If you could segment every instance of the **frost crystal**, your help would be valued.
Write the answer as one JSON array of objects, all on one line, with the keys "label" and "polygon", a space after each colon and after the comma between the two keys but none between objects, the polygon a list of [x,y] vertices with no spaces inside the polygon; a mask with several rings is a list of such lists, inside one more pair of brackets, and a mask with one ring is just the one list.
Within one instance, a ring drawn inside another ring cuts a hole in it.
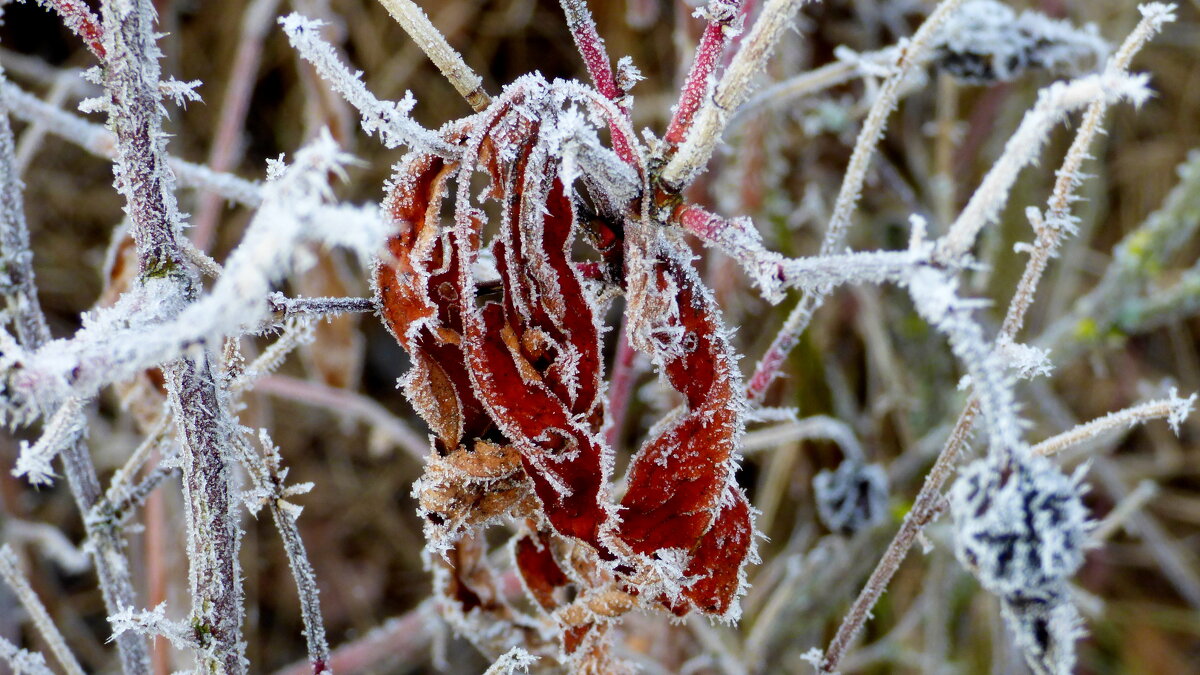
[{"label": "frost crystal", "polygon": [[849,535],[878,524],[885,519],[888,494],[886,474],[882,466],[875,464],[866,464],[854,459],[846,459],[834,471],[826,470],[814,476],[813,483],[819,516],[826,527],[835,532]]}]

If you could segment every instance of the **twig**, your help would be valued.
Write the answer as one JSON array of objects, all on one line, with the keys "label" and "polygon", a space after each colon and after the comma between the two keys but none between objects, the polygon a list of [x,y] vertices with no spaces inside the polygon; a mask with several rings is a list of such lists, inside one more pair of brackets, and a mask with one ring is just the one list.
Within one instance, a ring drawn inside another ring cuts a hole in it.
[{"label": "twig", "polygon": [[742,104],[752,90],[755,78],[764,67],[779,38],[797,10],[809,0],[768,0],[748,37],[742,43],[733,60],[712,93],[695,114],[695,118],[685,140],[663,170],[660,179],[668,189],[678,193],[696,178],[708,162],[719,141],[730,114]]},{"label": "twig", "polygon": [[465,62],[459,53],[450,46],[443,35],[430,21],[422,9],[411,0],[379,0],[391,15],[421,48],[440,71],[477,113],[490,105],[491,99],[484,89],[481,78]]},{"label": "twig", "polygon": [[[962,0],[943,0],[922,24],[904,48],[899,51],[892,73],[879,90],[856,141],[820,250],[822,255],[836,252],[842,247],[852,214],[861,194],[871,159],[886,127],[886,121],[895,105],[900,87],[911,71],[923,62],[924,55],[937,31]],[[823,303],[824,294],[806,292],[788,317],[755,369],[747,384],[747,398],[753,403],[761,402],[768,387],[778,373],[786,356],[797,343],[816,309]]]},{"label": "twig", "polygon": [[61,16],[66,27],[82,39],[85,45],[102,63],[105,59],[106,54],[100,22],[92,12],[88,5],[80,0],[38,0],[38,3],[53,10]]},{"label": "twig", "polygon": [[[352,675],[369,673],[397,662],[409,663],[431,642],[434,624],[438,621],[434,602],[426,602],[407,614],[390,619],[360,638],[335,649],[330,656],[328,663],[329,669],[342,675]],[[273,675],[310,675],[312,671],[311,664],[305,660],[278,671]]]},{"label": "twig", "polygon": [[287,501],[289,497],[309,492],[312,483],[290,486],[284,485],[287,470],[282,468],[279,452],[264,429],[259,432],[259,441],[265,457],[260,458],[240,440],[236,445],[241,448],[247,468],[262,498],[266,500],[276,526],[280,533],[299,596],[305,636],[313,675],[332,674],[329,668],[329,650],[322,618],[315,574],[306,552],[297,524],[302,508]]},{"label": "twig", "polygon": [[22,649],[3,637],[0,637],[0,660],[9,665],[15,673],[31,675],[55,675],[53,671],[46,665],[44,657],[40,654]]},{"label": "twig", "polygon": [[376,307],[374,298],[342,297],[305,297],[289,298],[280,293],[273,293],[268,297],[269,311],[280,316],[280,320],[298,316],[310,316],[318,318],[322,318],[345,313],[359,313],[374,312]]},{"label": "twig", "polygon": [[[973,395],[958,418],[951,434],[929,473],[909,513],[864,587],[852,605],[826,651],[821,664],[822,672],[833,672],[875,605],[924,526],[934,518],[944,501],[940,490],[952,473],[959,454],[969,438],[980,409],[980,397]],[[1023,322],[1029,303],[1020,300],[1018,292],[1009,306],[997,340],[1014,339]],[[1138,36],[1147,22],[1157,20],[1145,16],[1130,38],[1143,44],[1144,38]],[[1059,173],[1060,180],[1066,180],[1069,188],[1074,188],[1077,176]],[[1090,137],[1096,130],[1084,128],[1079,133]],[[1080,160],[1069,156],[1066,162],[1068,166]],[[1056,241],[1046,241],[1045,245],[1057,245]],[[1032,258],[1026,267],[1037,264]],[[1031,283],[1036,284],[1037,276],[1032,276]]]},{"label": "twig", "polygon": [[[0,261],[6,277],[5,298],[6,310],[12,314],[18,341],[23,345],[36,347],[49,340],[50,333],[38,303],[30,246],[28,227],[26,222],[20,180],[16,162],[13,136],[8,117],[9,103],[8,96],[0,96]],[[0,69],[0,87],[8,85]]]},{"label": "twig", "polygon": [[626,334],[626,323],[623,319],[615,356],[608,393],[608,427],[605,432],[605,442],[607,447],[615,449],[622,433],[632,397],[634,385],[638,375],[636,367],[637,350],[633,348]]},{"label": "twig", "polygon": [[1159,487],[1155,482],[1148,480],[1143,480],[1110,511],[1096,526],[1092,531],[1089,538],[1091,542],[1098,545],[1106,541],[1130,520],[1141,508],[1158,495]]},{"label": "twig", "polygon": [[0,546],[0,576],[15,593],[57,661],[68,675],[83,675],[85,671],[67,645],[62,635],[20,570],[18,561],[10,546]]},{"label": "twig", "polygon": [[616,101],[623,95],[614,78],[611,62],[606,50],[604,41],[598,34],[596,25],[586,4],[586,0],[559,0],[566,17],[567,25],[594,85],[601,94],[610,100]]},{"label": "twig", "polygon": [[[49,132],[79,146],[96,156],[111,160],[116,158],[116,140],[110,132],[75,115],[48,104],[10,82],[1,82],[0,92],[7,104],[12,115],[24,121],[32,123],[42,123]],[[261,201],[260,186],[230,174],[216,172],[204,166],[171,157],[168,161],[171,170],[181,185],[208,190],[236,202],[256,207]]]},{"label": "twig", "polygon": [[[226,86],[215,134],[206,165],[215,172],[228,172],[234,168],[241,153],[241,138],[262,53],[264,39],[280,0],[255,0],[246,7],[242,16],[241,35]],[[221,207],[221,195],[206,190],[200,195],[190,237],[198,249],[206,252],[211,247]]]},{"label": "twig", "polygon": [[1167,399],[1156,400],[1124,409],[1075,427],[1068,431],[1050,438],[1035,445],[1030,449],[1034,454],[1049,456],[1093,439],[1106,433],[1158,419],[1168,419],[1172,427],[1176,429],[1189,412],[1196,399],[1196,394],[1185,399],[1174,396]]},{"label": "twig", "polygon": [[341,63],[335,50],[320,37],[321,22],[293,13],[279,20],[292,45],[300,55],[316,69],[319,75],[360,112],[362,129],[369,135],[378,132],[382,142],[389,148],[405,144],[424,151],[451,158],[456,157],[456,150],[437,135],[416,123],[408,114],[415,103],[410,94],[398,102],[378,100],[367,88],[360,78],[362,73],[352,73]]},{"label": "twig", "polygon": [[[23,348],[33,350],[47,344],[51,338],[36,292],[20,187],[16,174],[11,132],[6,111],[0,111],[0,242],[10,277],[19,280],[18,337]],[[118,529],[98,529],[84,522],[106,609],[111,615],[132,604],[135,597],[121,534]],[[100,485],[85,441],[81,437],[62,450],[61,455],[69,487],[80,514],[88,513],[100,496]],[[150,671],[145,642],[140,637],[130,634],[116,638],[125,675],[144,675]],[[0,107],[9,108],[14,100],[9,91],[14,88],[0,77]],[[65,398],[53,396],[39,403],[46,408],[57,408]]]},{"label": "twig", "polygon": [[741,448],[744,454],[773,449],[792,442],[811,439],[824,439],[836,442],[848,458],[865,461],[865,453],[849,425],[835,418],[822,415],[816,415],[750,432],[744,435]]},{"label": "twig", "polygon": [[[194,358],[181,357],[162,368],[183,449],[181,466],[187,508],[189,575],[193,603],[191,623],[204,649],[196,653],[197,667],[233,675],[245,672],[241,627],[242,615],[241,577],[237,556],[240,535],[232,516],[232,489],[225,451],[227,424],[206,349]],[[182,290],[185,296],[194,294],[197,280],[185,267],[185,259],[179,247],[179,219],[173,193],[173,180],[167,166],[158,89],[159,67],[150,24],[155,11],[147,0],[127,4],[107,3],[103,6],[108,61],[104,80],[112,98],[111,124],[117,138],[118,187],[125,197],[138,257],[140,283],[146,285],[156,279]]]},{"label": "twig", "polygon": [[[40,146],[48,130],[44,121],[31,123],[21,137],[16,147],[16,166],[19,173],[23,175],[33,157]],[[78,73],[64,73],[55,79],[46,97],[47,104],[56,107],[60,107],[70,93],[74,81],[78,80]]]},{"label": "twig", "polygon": [[269,375],[259,379],[255,387],[256,391],[294,400],[307,404],[326,408],[335,413],[359,419],[384,433],[411,456],[423,462],[428,450],[428,442],[411,429],[409,425],[393,415],[383,406],[371,399],[353,392],[287,376]]},{"label": "twig", "polygon": [[717,66],[734,31],[733,26],[742,11],[742,0],[714,0],[702,10],[708,20],[696,49],[691,67],[683,85],[681,93],[663,139],[674,146],[684,142],[693,122],[695,114],[710,89]]}]

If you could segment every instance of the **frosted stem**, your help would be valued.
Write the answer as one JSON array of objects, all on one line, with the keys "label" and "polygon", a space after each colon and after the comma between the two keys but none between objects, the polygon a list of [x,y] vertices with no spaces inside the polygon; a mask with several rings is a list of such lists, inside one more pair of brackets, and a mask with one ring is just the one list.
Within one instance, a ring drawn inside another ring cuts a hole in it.
[{"label": "frosted stem", "polygon": [[[0,92],[13,116],[26,122],[43,124],[50,133],[79,146],[91,154],[110,160],[116,159],[116,138],[102,126],[90,123],[78,116],[60,109],[41,100],[11,82],[0,82]],[[261,201],[260,186],[231,174],[214,171],[204,166],[169,156],[168,164],[181,185],[211,191],[229,200],[251,206],[257,206]]]},{"label": "frosted stem", "polygon": [[768,0],[750,32],[712,93],[696,112],[694,121],[678,151],[663,170],[660,180],[672,191],[679,192],[697,177],[711,158],[731,113],[744,102],[753,88],[755,78],[765,66],[776,44],[795,13],[807,0]]},{"label": "frosted stem", "polygon": [[54,675],[54,671],[47,666],[44,658],[41,654],[20,648],[5,638],[0,637],[0,662],[6,663],[14,672],[30,675]]},{"label": "frosted stem", "polygon": [[[900,87],[912,70],[924,62],[924,56],[937,32],[945,21],[963,0],[943,0],[924,22],[903,48],[898,50],[892,73],[879,90],[856,141],[820,250],[823,255],[838,251],[843,245],[852,214],[860,197],[872,156],[885,131],[887,118],[895,107]],[[754,403],[761,402],[767,388],[777,375],[788,353],[798,343],[800,334],[806,329],[814,312],[823,303],[824,294],[806,292],[790,314],[755,369],[747,384],[747,398]]]},{"label": "frosted stem", "polygon": [[1033,446],[1030,450],[1035,454],[1046,456],[1056,454],[1074,446],[1087,442],[1110,432],[1128,428],[1157,419],[1167,419],[1173,428],[1178,429],[1179,425],[1188,415],[1197,397],[1193,395],[1185,399],[1174,396],[1170,398],[1152,401],[1111,413],[1052,437]]},{"label": "frosted stem", "polygon": [[[9,303],[15,298],[18,338],[22,347],[28,350],[38,349],[50,341],[51,337],[37,296],[20,184],[16,171],[11,132],[6,110],[0,110],[0,240],[3,260],[10,279],[17,280],[15,296],[10,296]],[[120,528],[97,529],[85,521],[85,527],[106,609],[110,615],[133,604],[134,593]],[[69,488],[80,514],[88,513],[100,496],[100,487],[85,439],[79,437],[60,451]],[[150,671],[145,642],[139,636],[130,634],[116,638],[125,675],[142,675]],[[0,106],[11,109],[13,98],[9,91],[15,88],[0,77]],[[39,402],[46,409],[56,409],[65,402],[65,397],[51,396]]]},{"label": "frosted stem", "polygon": [[615,81],[611,64],[603,39],[598,34],[596,25],[587,6],[586,0],[559,0],[565,15],[567,24],[591,78],[597,90],[608,99],[615,101],[623,95]]},{"label": "frosted stem", "polygon": [[708,22],[697,46],[691,67],[683,85],[679,100],[671,117],[664,139],[674,146],[684,142],[693,122],[695,114],[704,99],[709,93],[718,63],[734,31],[732,27],[735,21],[742,12],[742,0],[713,0],[702,11],[706,14]]},{"label": "frosted stem", "polygon": [[[0,267],[7,277],[4,294],[5,308],[12,316],[17,338],[22,345],[38,347],[50,339],[50,334],[38,302],[28,230],[25,215],[20,179],[16,163],[13,135],[8,117],[9,97],[3,94],[0,98]],[[10,87],[0,69],[0,86]]]},{"label": "frosted stem", "polygon": [[[1057,82],[1041,90],[1036,103],[1007,142],[1004,151],[973,194],[967,205],[950,227],[947,235],[939,247],[939,255],[945,260],[958,259],[970,252],[980,231],[997,218],[1021,169],[1035,161],[1048,136],[1050,129],[1070,111],[1098,100],[1113,101],[1126,98],[1138,105],[1149,96],[1145,77],[1130,77],[1120,72],[1109,71],[1103,74],[1085,77],[1069,82]],[[1075,180],[1069,174],[1066,180]]]},{"label": "frosted stem", "polygon": [[38,4],[51,9],[60,15],[66,27],[82,39],[85,45],[97,58],[103,62],[106,55],[100,23],[98,19],[86,3],[81,0],[38,0]]},{"label": "frosted stem", "polygon": [[321,22],[293,13],[279,20],[292,45],[303,59],[313,65],[319,75],[352,106],[360,112],[361,126],[368,135],[378,132],[382,142],[389,148],[405,144],[421,151],[452,158],[456,155],[455,149],[435,134],[416,123],[408,114],[415,103],[409,94],[399,102],[378,100],[368,89],[361,79],[361,72],[352,72],[343,65],[333,47],[320,37]]},{"label": "frosted stem", "polygon": [[[927,475],[912,508],[867,582],[840,625],[821,662],[821,672],[833,673],[852,641],[869,617],[870,613],[925,525],[937,515],[943,502],[942,487],[952,474],[959,455],[969,439],[980,409],[980,397],[974,394],[965,406],[933,467]],[[1086,125],[1092,116],[1090,111],[1072,145],[1051,199],[1051,211],[1064,209],[1069,203],[1069,194],[1078,179],[1077,169],[1094,130]],[[1029,302],[1020,299],[1023,289],[1033,292],[1044,268],[1044,261],[1038,262],[1036,252],[1027,265],[1017,292],[1009,306],[997,340],[1013,339],[1021,327]],[[1149,14],[1143,9],[1143,19],[1110,63],[1110,68],[1125,69],[1135,51],[1152,33],[1147,31],[1147,23],[1160,25],[1171,17],[1167,6],[1154,3]],[[1047,247],[1058,244],[1056,238],[1041,245]],[[1100,98],[1092,106],[1101,105]]]},{"label": "frosted stem", "polygon": [[[238,531],[231,512],[231,476],[225,451],[228,423],[212,374],[206,349],[196,356],[179,358],[162,368],[183,449],[181,466],[187,515],[189,575],[193,603],[191,622],[204,648],[196,654],[198,668],[228,674],[245,673],[241,624],[243,614],[238,558]],[[196,295],[198,279],[187,265],[180,248],[179,218],[173,193],[174,180],[167,165],[159,99],[159,52],[151,39],[154,10],[147,0],[105,3],[103,10],[108,61],[104,76],[112,101],[110,125],[117,136],[116,185],[125,197],[139,264],[139,283],[144,285],[157,277],[179,288],[184,297]]]},{"label": "frosted stem", "polygon": [[280,397],[327,409],[334,413],[361,420],[384,435],[414,458],[423,462],[430,444],[407,423],[394,415],[383,406],[368,397],[341,389],[282,375],[267,375],[257,381],[254,391]]},{"label": "frosted stem", "polygon": [[482,78],[467,65],[460,54],[450,46],[440,31],[435,27],[421,8],[411,0],[379,0],[384,7],[426,54],[434,64],[477,113],[490,105],[491,99],[482,86]]}]

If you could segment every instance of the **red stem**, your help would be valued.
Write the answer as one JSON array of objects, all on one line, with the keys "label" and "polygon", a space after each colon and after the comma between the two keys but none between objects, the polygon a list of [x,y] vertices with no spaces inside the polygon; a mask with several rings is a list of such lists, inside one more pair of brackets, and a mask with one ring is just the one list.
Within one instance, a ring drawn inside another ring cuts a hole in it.
[{"label": "red stem", "polygon": [[742,0],[725,0],[709,4],[710,20],[703,33],[695,53],[692,66],[683,86],[680,98],[666,132],[665,140],[672,145],[682,144],[692,124],[694,116],[708,91],[715,69],[729,41],[729,27],[741,12]]},{"label": "red stem", "polygon": [[628,412],[634,383],[637,377],[635,366],[636,351],[629,342],[626,330],[626,322],[623,320],[612,372],[608,403],[610,424],[605,433],[605,441],[609,448],[615,449]]},{"label": "red stem", "polygon": [[596,25],[586,4],[586,0],[560,0],[569,28],[591,78],[597,90],[608,99],[615,101],[623,96],[623,92],[617,87],[609,58],[603,40],[598,34]]},{"label": "red stem", "polygon": [[54,9],[61,17],[66,26],[83,40],[85,45],[102,62],[106,56],[106,51],[102,43],[103,39],[103,32],[99,20],[85,3],[80,0],[46,0],[46,4]]}]

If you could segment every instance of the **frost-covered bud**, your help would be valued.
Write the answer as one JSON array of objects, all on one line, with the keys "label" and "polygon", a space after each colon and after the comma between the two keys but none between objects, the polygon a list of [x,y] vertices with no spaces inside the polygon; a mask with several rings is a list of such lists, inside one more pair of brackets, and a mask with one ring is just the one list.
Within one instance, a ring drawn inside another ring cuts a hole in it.
[{"label": "frost-covered bud", "polygon": [[994,0],[972,0],[967,2],[946,22],[939,36],[934,53],[934,62],[937,67],[966,82],[981,84],[1012,80],[1029,68],[1042,68],[1055,73],[1074,74],[1100,66],[1107,53],[1108,45],[1098,34],[1093,24],[1080,29],[1065,21],[1057,21],[1037,12],[1027,11],[1018,16],[1008,5]]},{"label": "frost-covered bud", "polygon": [[832,531],[844,534],[852,534],[882,522],[885,517],[888,497],[886,473],[878,464],[865,464],[853,459],[846,459],[833,471],[825,470],[816,475],[813,481],[818,513],[823,524]]},{"label": "frost-covered bud", "polygon": [[1047,599],[1014,598],[1002,601],[1002,612],[1009,628],[1034,673],[1050,675],[1067,675],[1075,669],[1075,643],[1084,633],[1081,617],[1067,598],[1065,584],[1063,593]]},{"label": "frost-covered bud", "polygon": [[1080,497],[1079,474],[1068,478],[1055,464],[1041,456],[1011,459],[985,458],[969,464],[951,490],[950,502],[955,524],[956,555],[979,579],[985,588],[1005,599],[1030,598],[1048,599],[1061,592],[1063,582],[1079,568],[1084,558],[1083,551],[1090,525]]}]

